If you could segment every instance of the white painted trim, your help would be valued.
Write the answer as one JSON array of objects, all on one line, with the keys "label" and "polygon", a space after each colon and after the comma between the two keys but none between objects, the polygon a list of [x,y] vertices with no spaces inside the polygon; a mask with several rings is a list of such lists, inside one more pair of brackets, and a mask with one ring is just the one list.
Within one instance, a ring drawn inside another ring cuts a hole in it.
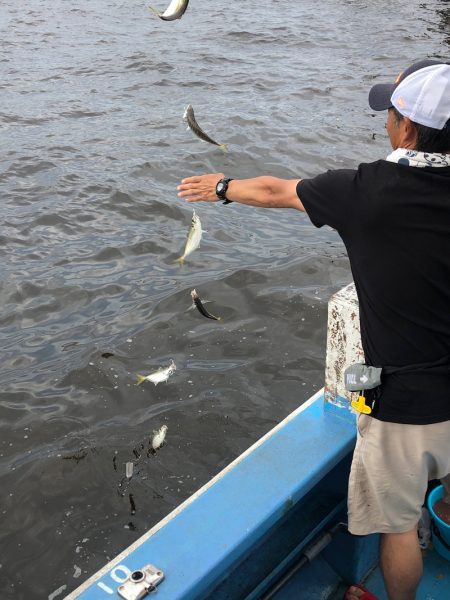
[{"label": "white painted trim", "polygon": [[258,448],[268,439],[281,429],[303,411],[321,398],[324,393],[324,387],[315,394],[290,414],[266,434],[260,438],[251,446],[215,476],[178,506],[174,510],[161,520],[147,532],[118,555],[111,561],[93,575],[75,590],[66,596],[64,600],[74,600],[82,593],[86,591],[92,584],[109,572],[112,568],[145,542],[174,518],[206,491]]}]

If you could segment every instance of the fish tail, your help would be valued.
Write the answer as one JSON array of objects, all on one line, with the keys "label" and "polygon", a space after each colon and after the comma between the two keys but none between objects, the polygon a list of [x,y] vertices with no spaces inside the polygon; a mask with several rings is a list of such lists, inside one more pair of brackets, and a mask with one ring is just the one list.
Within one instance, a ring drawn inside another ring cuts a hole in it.
[{"label": "fish tail", "polygon": [[176,262],[182,266],[184,265],[185,259],[183,256],[179,257],[175,262]]},{"label": "fish tail", "polygon": [[141,384],[145,381],[146,377],[142,375],[137,375],[138,379],[136,383],[136,385],[140,385]]},{"label": "fish tail", "polygon": [[155,15],[160,16],[160,12],[156,9],[151,6],[149,6],[149,10],[153,12]]},{"label": "fish tail", "polygon": [[219,146],[224,153],[228,153],[228,146],[225,144],[219,144]]}]

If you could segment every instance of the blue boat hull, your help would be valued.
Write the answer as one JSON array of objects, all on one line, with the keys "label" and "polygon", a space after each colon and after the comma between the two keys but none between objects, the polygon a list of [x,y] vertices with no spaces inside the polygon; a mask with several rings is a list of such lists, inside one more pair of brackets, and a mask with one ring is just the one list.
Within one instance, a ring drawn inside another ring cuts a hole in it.
[{"label": "blue boat hull", "polygon": [[[158,600],[256,600],[262,598],[320,600],[340,598],[347,584],[371,577],[370,584],[380,599],[386,598],[379,573],[376,568],[378,536],[353,537],[337,524],[346,522],[347,481],[356,434],[354,415],[325,402],[322,390],[293,413],[135,543],[69,596],[67,599],[98,600],[117,595],[117,589],[130,574],[150,563],[165,573],[165,577],[158,587]],[[428,552],[427,572],[419,599],[450,598],[449,566],[433,552]],[[277,590],[277,582],[299,562],[303,565],[281,589]],[[428,577],[436,577],[436,573],[444,576],[434,580],[432,596]]]}]

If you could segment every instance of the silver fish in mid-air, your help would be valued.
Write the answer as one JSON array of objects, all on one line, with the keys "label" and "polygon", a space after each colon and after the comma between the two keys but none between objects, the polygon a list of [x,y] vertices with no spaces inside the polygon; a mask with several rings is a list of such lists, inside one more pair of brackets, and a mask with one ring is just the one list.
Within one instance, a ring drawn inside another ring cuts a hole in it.
[{"label": "silver fish in mid-air", "polygon": [[209,135],[204,132],[197,122],[195,118],[193,107],[189,104],[185,110],[183,118],[187,123],[189,127],[193,132],[196,136],[205,141],[220,147],[224,152],[227,152],[227,147],[225,144],[221,144],[212,139]]},{"label": "silver fish in mid-air", "polygon": [[173,359],[167,368],[161,368],[154,372],[146,376],[138,375],[138,380],[136,385],[140,385],[145,381],[151,381],[155,386],[159,383],[167,381],[170,376],[175,372],[176,366]]},{"label": "silver fish in mid-air", "polygon": [[221,318],[213,315],[207,311],[205,307],[195,289],[191,291],[191,295],[194,305],[198,310],[201,314],[207,318],[215,320],[221,320]]},{"label": "silver fish in mid-air", "polygon": [[156,431],[152,432],[154,433],[151,443],[152,451],[154,452],[164,444],[166,435],[168,429],[167,425],[162,425],[161,428]]},{"label": "silver fish in mid-air", "polygon": [[200,219],[196,214],[194,209],[192,218],[184,251],[182,256],[181,256],[176,260],[181,264],[183,264],[187,256],[200,246],[200,242],[202,237],[202,227]]},{"label": "silver fish in mid-air", "polygon": [[151,11],[155,13],[159,18],[166,21],[170,21],[178,19],[182,17],[186,10],[188,6],[189,0],[171,0],[170,4],[163,13],[152,7],[149,7]]}]

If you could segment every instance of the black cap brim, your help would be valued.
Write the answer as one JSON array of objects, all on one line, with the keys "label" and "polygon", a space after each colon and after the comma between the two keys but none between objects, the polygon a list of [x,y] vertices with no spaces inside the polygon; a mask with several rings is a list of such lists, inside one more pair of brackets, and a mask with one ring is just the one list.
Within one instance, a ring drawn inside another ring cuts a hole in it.
[{"label": "black cap brim", "polygon": [[378,111],[386,110],[392,106],[391,97],[398,84],[377,84],[372,87],[369,93],[369,105],[373,110]]}]

